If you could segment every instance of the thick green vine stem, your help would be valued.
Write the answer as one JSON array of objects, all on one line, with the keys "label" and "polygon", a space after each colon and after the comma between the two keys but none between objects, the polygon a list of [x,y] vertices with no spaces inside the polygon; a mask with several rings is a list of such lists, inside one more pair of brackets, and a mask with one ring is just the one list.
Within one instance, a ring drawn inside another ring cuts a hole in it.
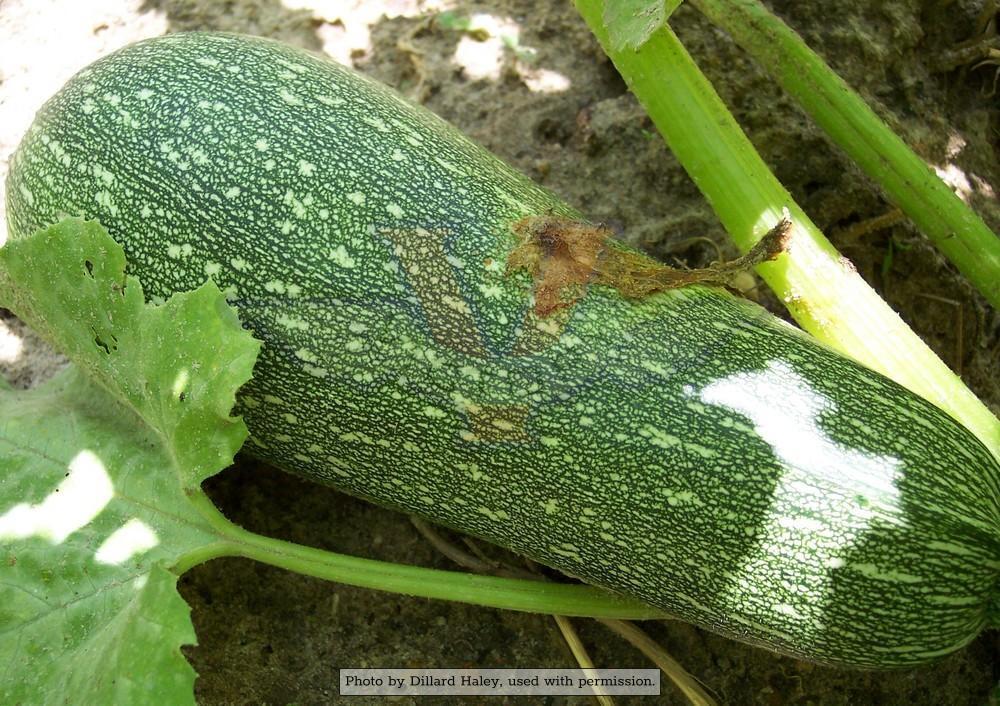
[{"label": "thick green vine stem", "polygon": [[1000,239],[865,103],[795,32],[757,0],[688,0],[691,4],[722,29],[759,62],[823,129],[884,191],[889,200],[899,207],[983,295],[996,308],[1000,309]]},{"label": "thick green vine stem", "polygon": [[189,498],[218,534],[219,541],[191,552],[179,560],[172,570],[179,575],[207,560],[227,556],[244,557],[306,575],[349,585],[420,597],[449,600],[496,608],[568,616],[636,620],[671,617],[662,611],[632,599],[615,595],[588,585],[486,576],[457,571],[446,571],[348,556],[263,536],[243,529],[226,519],[201,490],[189,492]]},{"label": "thick green vine stem", "polygon": [[783,208],[788,208],[795,228],[787,257],[758,266],[758,272],[805,330],[843,353],[884,374],[941,407],[976,434],[996,456],[1000,459],[1000,422],[852,268],[809,219],[767,167],[710,84],[668,26],[657,31],[637,50],[616,51],[610,44],[602,17],[605,3],[600,0],[574,0],[579,11],[682,165],[705,195],[735,242],[745,252],[780,219]]}]

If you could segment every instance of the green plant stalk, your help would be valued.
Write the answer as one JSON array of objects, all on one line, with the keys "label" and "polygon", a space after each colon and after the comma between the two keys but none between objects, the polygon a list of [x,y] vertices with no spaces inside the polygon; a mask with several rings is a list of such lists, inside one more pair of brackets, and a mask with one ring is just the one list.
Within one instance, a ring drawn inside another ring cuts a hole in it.
[{"label": "green plant stalk", "polygon": [[244,557],[301,574],[349,585],[414,596],[463,602],[488,607],[538,613],[627,620],[658,619],[671,617],[662,611],[630,598],[621,597],[591,586],[478,575],[464,572],[438,570],[348,556],[259,535],[237,526],[222,515],[202,490],[194,490],[188,496],[218,535],[219,541],[193,551],[179,559],[171,569],[179,575],[207,560],[227,556]]},{"label": "green plant stalk", "polygon": [[610,44],[602,18],[604,3],[600,0],[574,0],[579,11],[688,174],[703,193],[738,246],[745,252],[779,220],[783,208],[789,209],[794,227],[790,250],[776,261],[758,266],[758,272],[805,330],[844,354],[893,379],[942,408],[977,435],[996,457],[1000,458],[1000,422],[855,271],[797,205],[761,159],[716,92],[668,26],[656,31],[639,50],[615,51]]},{"label": "green plant stalk", "polygon": [[688,0],[704,15],[731,35],[737,43],[759,62],[820,126],[884,191],[889,200],[899,207],[996,309],[1000,309],[1000,239],[867,105],[796,33],[757,0]]}]

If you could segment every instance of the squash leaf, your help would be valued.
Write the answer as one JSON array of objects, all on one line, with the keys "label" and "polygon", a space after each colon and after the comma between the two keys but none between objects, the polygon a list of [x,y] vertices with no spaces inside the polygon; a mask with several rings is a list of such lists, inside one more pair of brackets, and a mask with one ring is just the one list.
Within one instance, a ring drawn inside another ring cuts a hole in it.
[{"label": "squash leaf", "polygon": [[608,32],[608,36],[614,50],[621,51],[627,48],[637,50],[648,41],[653,33],[664,26],[670,16],[681,4],[682,0],[618,0],[606,4],[603,19]]},{"label": "squash leaf", "polygon": [[228,465],[248,434],[242,420],[229,416],[238,387],[248,380],[260,345],[242,327],[214,282],[173,297],[161,306],[146,305],[139,281],[124,274],[124,252],[98,223],[71,219],[0,248],[0,302],[34,327],[75,363],[43,386],[26,392],[0,388],[0,703],[193,703],[194,672],[179,649],[196,641],[188,607],[177,592],[174,566],[221,539],[210,519],[191,499],[201,495],[200,482]]}]

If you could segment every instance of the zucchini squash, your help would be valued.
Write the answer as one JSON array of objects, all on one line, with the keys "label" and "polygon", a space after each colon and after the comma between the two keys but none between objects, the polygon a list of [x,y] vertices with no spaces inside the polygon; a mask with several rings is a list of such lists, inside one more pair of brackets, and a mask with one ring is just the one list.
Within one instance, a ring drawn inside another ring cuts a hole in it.
[{"label": "zucchini squash", "polygon": [[534,313],[531,277],[505,271],[517,221],[535,216],[580,219],[577,212],[467,139],[443,121],[388,89],[330,61],[267,39],[194,32],[132,44],[84,69],[45,105],[11,161],[7,208],[11,237],[21,237],[68,214],[99,219],[122,245],[149,295],[164,297],[214,277],[264,346],[254,375],[237,400],[252,435],[248,451],[284,469],[497,543],[592,583],[639,598],[712,631],[817,662],[862,667],[907,667],[959,649],[996,620],[1000,551],[1000,468],[985,447],[946,414],[899,386],[824,347],[759,307],[714,287],[694,286],[628,301],[613,288],[595,285],[553,317]]}]

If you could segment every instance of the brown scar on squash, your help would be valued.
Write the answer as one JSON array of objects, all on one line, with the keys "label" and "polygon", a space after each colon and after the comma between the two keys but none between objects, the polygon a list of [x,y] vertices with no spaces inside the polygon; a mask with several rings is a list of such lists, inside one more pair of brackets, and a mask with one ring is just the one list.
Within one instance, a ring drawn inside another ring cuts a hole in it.
[{"label": "brown scar on squash", "polygon": [[615,240],[608,226],[552,215],[526,217],[513,224],[512,229],[519,241],[508,257],[507,273],[522,269],[529,271],[534,283],[535,313],[541,318],[572,305],[585,295],[587,286],[593,284],[614,287],[624,298],[635,299],[654,293],[695,284],[715,285],[730,288],[733,277],[759,264],[774,259],[787,249],[792,233],[792,223],[786,214],[748,253],[731,261],[718,263],[699,269],[676,269],[659,262],[644,254],[625,248]]}]

